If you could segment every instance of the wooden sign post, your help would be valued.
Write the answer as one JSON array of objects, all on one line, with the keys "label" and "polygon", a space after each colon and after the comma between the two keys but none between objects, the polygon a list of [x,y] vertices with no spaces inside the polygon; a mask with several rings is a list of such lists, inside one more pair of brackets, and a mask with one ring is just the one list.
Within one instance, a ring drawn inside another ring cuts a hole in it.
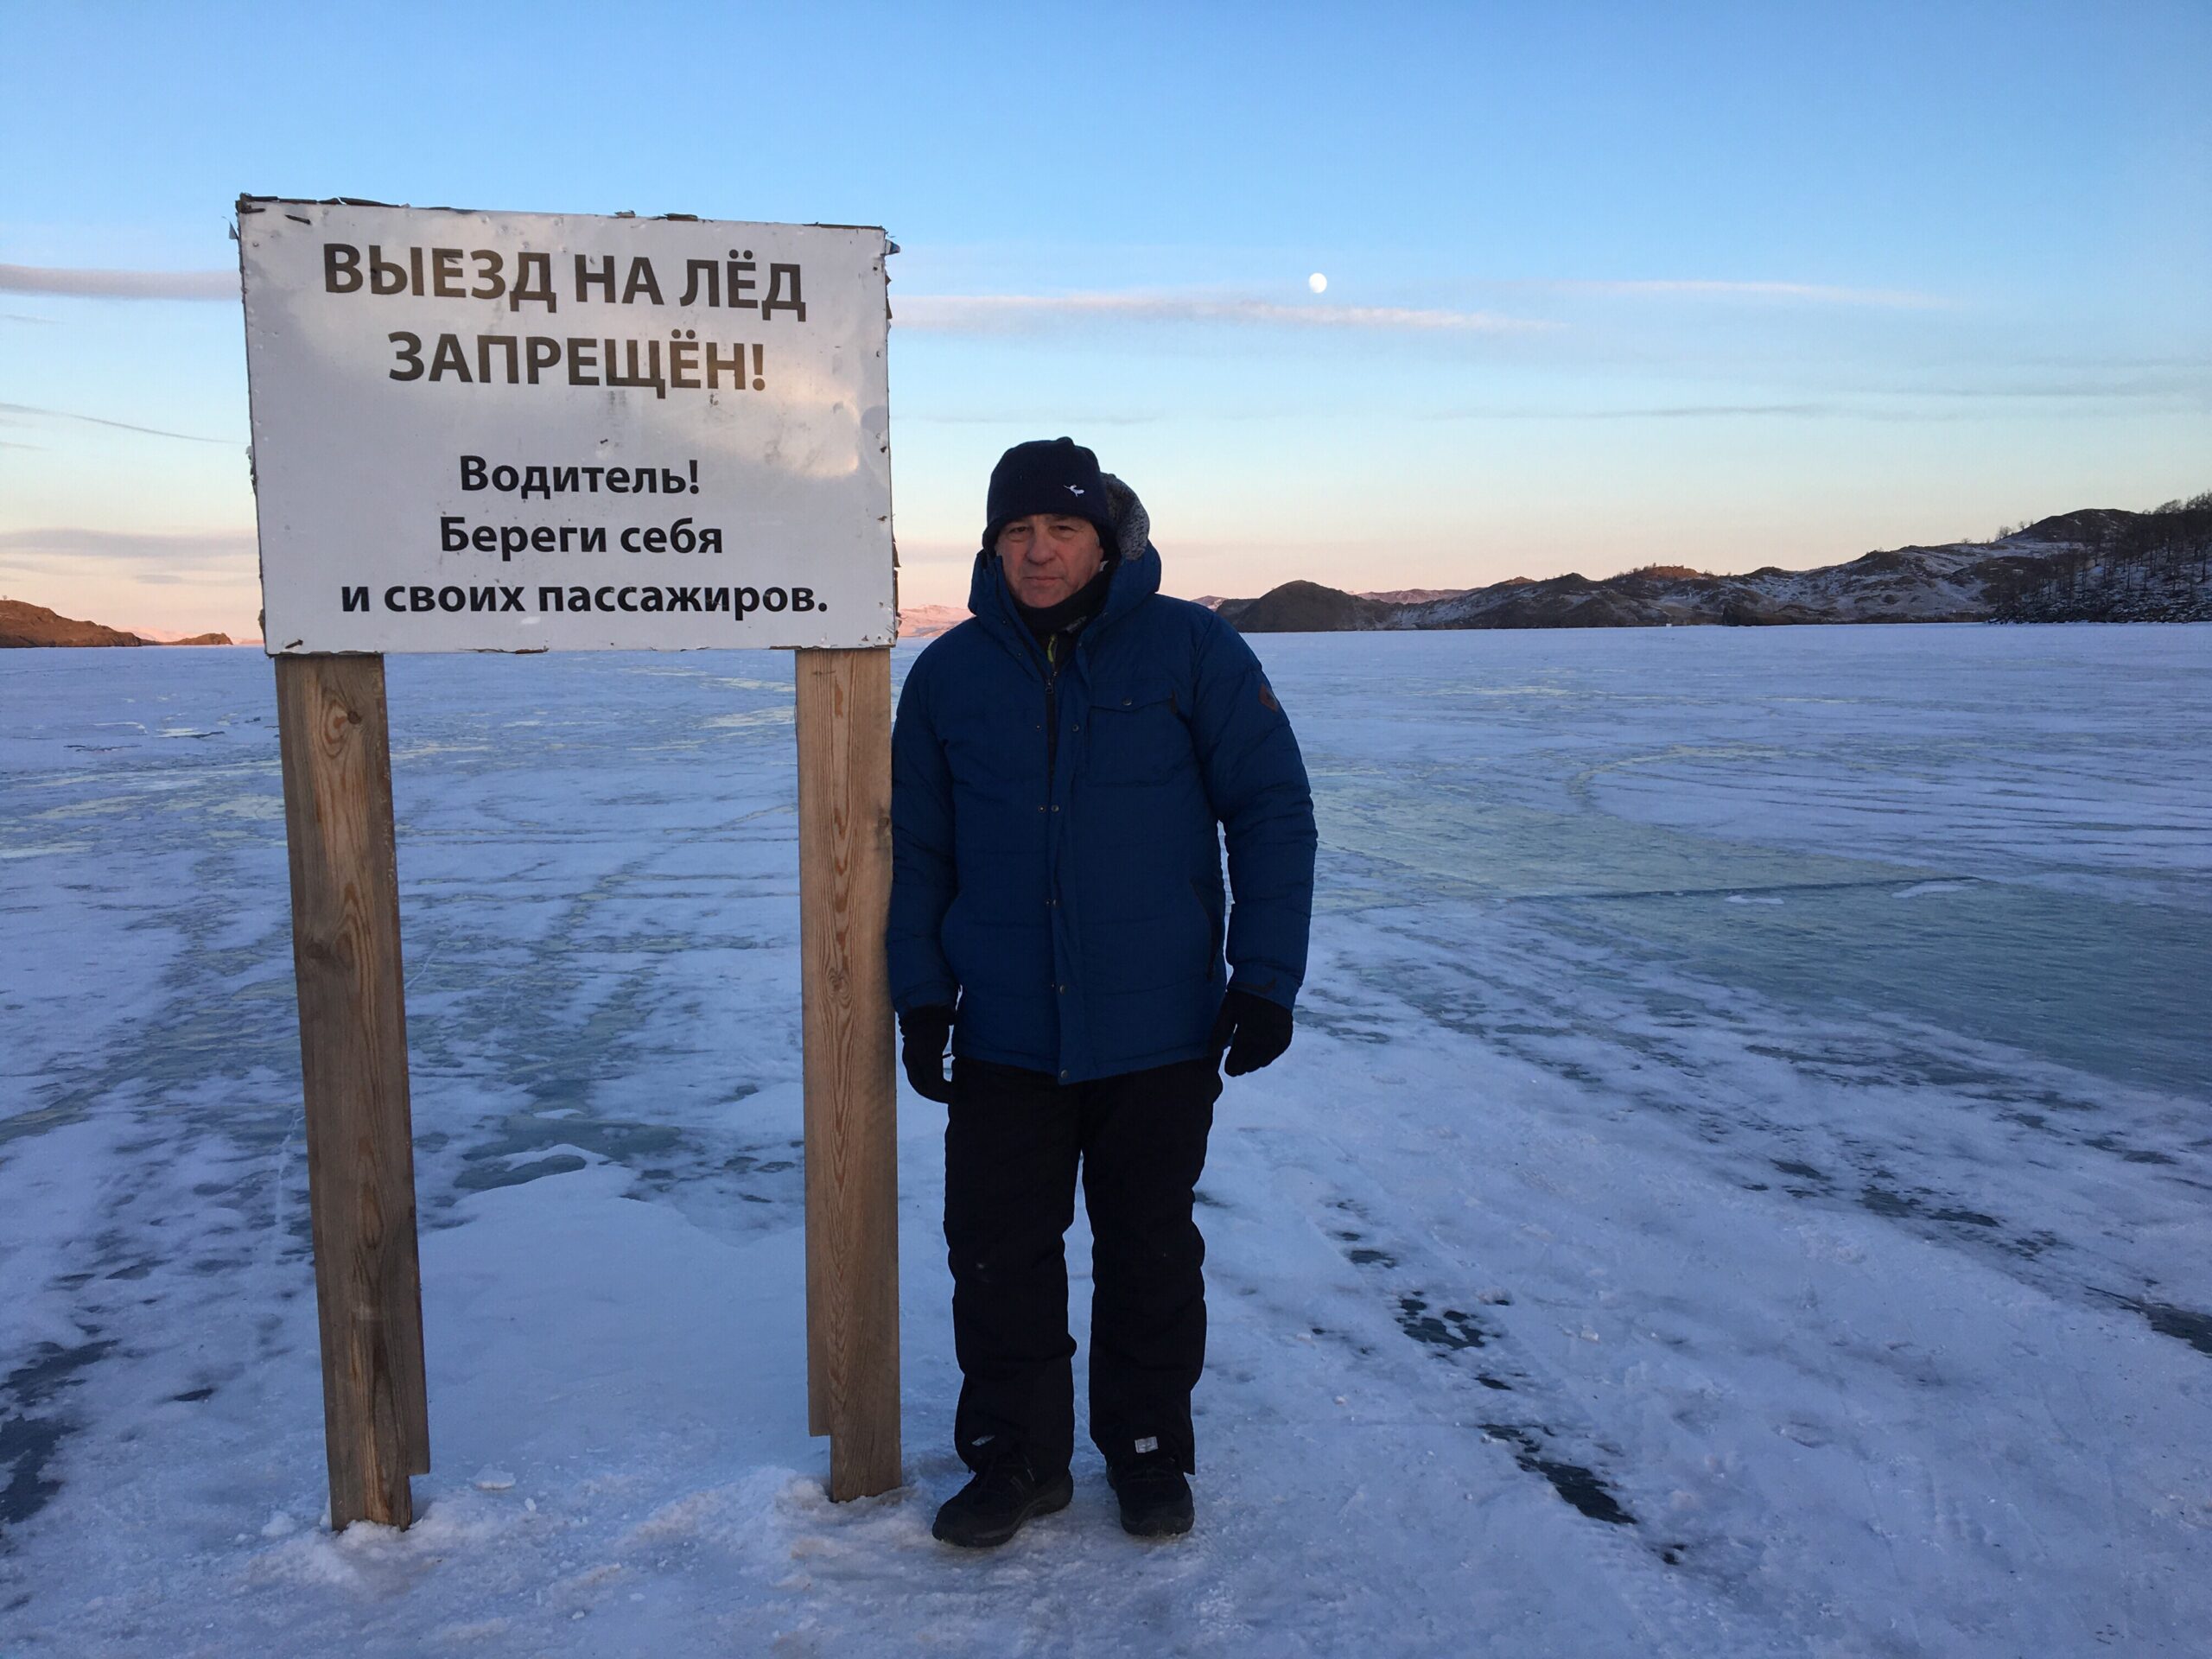
[{"label": "wooden sign post", "polygon": [[809,1431],[830,1437],[830,1496],[874,1496],[900,1484],[894,1066],[884,938],[890,881],[889,649],[896,622],[889,471],[887,238],[879,227],[504,213],[241,196],[238,207],[265,635],[276,659],[333,1526],[411,1523],[408,1477],[430,1469],[384,655],[395,652],[793,648],[798,751]]},{"label": "wooden sign post", "polygon": [[795,653],[804,1029],[808,1389],[810,1433],[831,1439],[830,1497],[837,1500],[882,1493],[900,1484],[896,1104],[893,1039],[884,938],[891,883],[889,653],[887,649],[804,650]]},{"label": "wooden sign post", "polygon": [[275,663],[289,869],[332,1528],[364,1519],[404,1529],[413,1520],[408,1476],[430,1470],[390,759],[383,660],[378,655],[279,657]]}]

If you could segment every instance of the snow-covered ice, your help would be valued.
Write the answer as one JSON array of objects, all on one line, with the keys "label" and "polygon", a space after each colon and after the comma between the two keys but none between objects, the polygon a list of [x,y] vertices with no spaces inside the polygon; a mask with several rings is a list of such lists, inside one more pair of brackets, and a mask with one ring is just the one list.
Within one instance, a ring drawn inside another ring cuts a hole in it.
[{"label": "snow-covered ice", "polygon": [[1198,1531],[1167,1547],[1127,1540],[1086,1448],[1073,1508],[982,1556],[932,1543],[931,1508],[957,1485],[937,1107],[901,1097],[906,1487],[881,1500],[832,1506],[804,1424],[794,822],[789,662],[776,654],[395,658],[390,663],[435,1465],[411,1530],[327,1533],[271,672],[252,651],[12,652],[0,668],[0,1653],[647,1655],[913,1653],[1623,1656],[2201,1654],[2212,1618],[2212,627],[1942,627],[1278,636],[1255,640],[1309,754],[1324,836],[1313,973],[1290,1054],[1224,1095],[1203,1192],[1213,1330],[1199,1406]]}]

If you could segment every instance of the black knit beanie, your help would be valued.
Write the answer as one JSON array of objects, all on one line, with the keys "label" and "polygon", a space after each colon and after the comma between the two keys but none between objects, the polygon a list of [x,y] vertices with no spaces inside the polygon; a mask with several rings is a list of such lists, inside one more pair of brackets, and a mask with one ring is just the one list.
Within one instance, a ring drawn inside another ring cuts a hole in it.
[{"label": "black knit beanie", "polygon": [[1110,557],[1117,550],[1116,528],[1096,457],[1092,451],[1065,437],[1023,442],[1007,450],[994,468],[988,487],[983,547],[995,552],[999,531],[1010,520],[1039,513],[1089,518],[1098,529],[1103,547]]}]

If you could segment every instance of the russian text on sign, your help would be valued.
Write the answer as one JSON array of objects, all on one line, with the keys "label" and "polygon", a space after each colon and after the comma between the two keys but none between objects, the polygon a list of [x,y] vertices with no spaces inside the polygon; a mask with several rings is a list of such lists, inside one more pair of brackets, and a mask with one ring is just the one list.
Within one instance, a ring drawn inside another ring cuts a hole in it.
[{"label": "russian text on sign", "polygon": [[[505,214],[248,200],[239,209],[268,636],[273,651],[887,644],[893,626],[882,234],[835,227]],[[493,570],[563,595],[559,607],[516,601],[484,579]],[[696,586],[665,579],[703,556],[745,578]]]}]

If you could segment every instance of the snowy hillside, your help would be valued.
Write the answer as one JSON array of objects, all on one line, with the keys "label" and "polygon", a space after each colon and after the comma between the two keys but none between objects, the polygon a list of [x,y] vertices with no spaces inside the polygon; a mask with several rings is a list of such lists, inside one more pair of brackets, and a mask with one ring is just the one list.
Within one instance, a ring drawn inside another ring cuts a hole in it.
[{"label": "snowy hillside", "polygon": [[968,619],[969,613],[965,606],[927,605],[901,606],[898,613],[898,638],[903,640],[926,640],[944,632]]},{"label": "snowy hillside", "polygon": [[1405,629],[1575,627],[1999,620],[2212,620],[2212,503],[2201,499],[2146,514],[2095,509],[2049,518],[1991,541],[1874,551],[1842,564],[1802,571],[1768,567],[1739,575],[1714,575],[1680,568],[1651,567],[1599,581],[1572,574],[1543,581],[1514,580],[1421,602],[1393,602],[1389,595],[1347,594],[1305,581],[1286,583],[1257,600],[1219,600],[1217,611],[1246,633]]},{"label": "snowy hillside", "polygon": [[[1416,633],[1255,641],[1311,764],[1323,837],[1313,970],[1290,1052],[1223,1096],[1201,1190],[1211,1318],[1193,1535],[1165,1546],[1126,1538],[1088,1447],[1072,1508],[980,1556],[934,1544],[930,1514],[959,1483],[941,1206],[943,1112],[901,1090],[900,1244],[906,1486],[881,1500],[833,1507],[805,1421],[791,664],[782,653],[392,658],[391,687],[434,1462],[409,1532],[322,1529],[325,1471],[270,669],[246,652],[13,652],[0,670],[0,1654],[133,1659],[897,1654],[1690,1659],[2201,1656],[2212,1616],[2212,1059],[2202,994],[2212,976],[2212,629],[2195,627]],[[1079,1336],[1090,1291],[1082,1222],[1071,1242]]]}]

